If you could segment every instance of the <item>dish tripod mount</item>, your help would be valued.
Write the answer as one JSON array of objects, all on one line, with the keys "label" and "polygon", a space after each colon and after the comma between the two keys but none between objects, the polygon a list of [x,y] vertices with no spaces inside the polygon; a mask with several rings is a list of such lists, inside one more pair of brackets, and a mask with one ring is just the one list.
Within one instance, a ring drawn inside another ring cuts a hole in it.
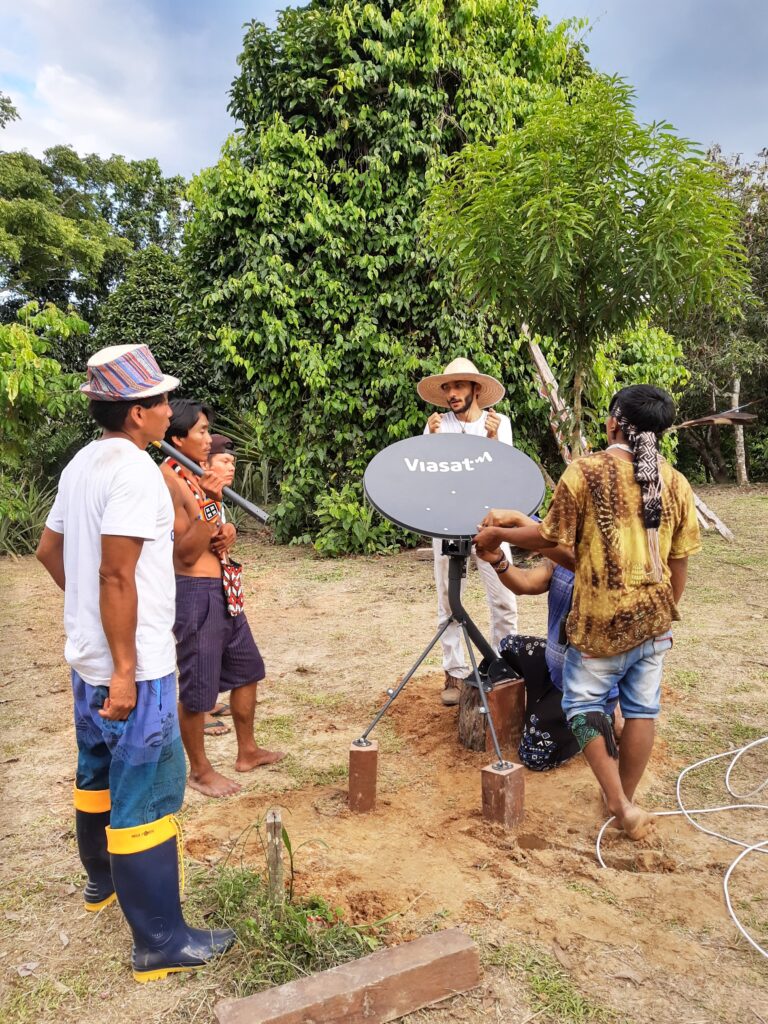
[{"label": "dish tripod mount", "polygon": [[[388,699],[364,732],[353,744],[358,747],[369,747],[371,743],[368,737],[432,650],[451,623],[459,624],[468,650],[473,673],[463,682],[477,688],[481,706],[477,709],[486,719],[498,762],[492,766],[498,770],[509,769],[513,765],[503,758],[488,702],[487,695],[496,684],[516,676],[503,659],[497,655],[463,606],[461,599],[461,582],[466,576],[468,559],[471,553],[472,541],[468,538],[453,539],[443,538],[442,543],[442,553],[449,557],[449,584],[448,591],[451,614],[439,627],[433,638],[397,686],[387,690]],[[482,656],[479,665],[473,648],[473,643]]]}]

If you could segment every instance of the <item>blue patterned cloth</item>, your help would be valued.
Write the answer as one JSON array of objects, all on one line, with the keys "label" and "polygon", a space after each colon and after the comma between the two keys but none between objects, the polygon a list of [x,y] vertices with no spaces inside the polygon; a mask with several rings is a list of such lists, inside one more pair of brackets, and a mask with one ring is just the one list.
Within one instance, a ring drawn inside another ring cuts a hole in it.
[{"label": "blue patterned cloth", "polygon": [[565,635],[565,623],[571,607],[574,583],[574,573],[557,564],[552,574],[548,594],[548,613],[546,655],[546,661],[552,683],[562,692],[562,676],[566,650],[568,645]]},{"label": "blue patterned cloth", "polygon": [[75,727],[78,750],[76,785],[81,790],[109,790],[111,799],[111,828],[125,828],[148,823],[180,810],[185,789],[186,765],[178,723],[175,673],[158,680],[137,681],[137,704],[125,721],[114,721],[98,715],[109,693],[108,687],[87,685],[73,669],[72,676]]}]

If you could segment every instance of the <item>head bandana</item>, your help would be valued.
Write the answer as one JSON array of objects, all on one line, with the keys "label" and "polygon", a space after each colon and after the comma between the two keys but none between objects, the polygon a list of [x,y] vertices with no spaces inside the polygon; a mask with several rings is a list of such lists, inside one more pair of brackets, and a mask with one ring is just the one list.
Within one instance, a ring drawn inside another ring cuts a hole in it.
[{"label": "head bandana", "polygon": [[662,581],[662,571],[659,547],[658,530],[661,521],[662,507],[662,483],[660,471],[660,456],[657,445],[657,435],[652,431],[640,431],[626,419],[621,410],[620,405],[616,405],[613,415],[626,438],[634,457],[634,475],[642,490],[643,517],[648,536],[649,550],[656,582]]}]

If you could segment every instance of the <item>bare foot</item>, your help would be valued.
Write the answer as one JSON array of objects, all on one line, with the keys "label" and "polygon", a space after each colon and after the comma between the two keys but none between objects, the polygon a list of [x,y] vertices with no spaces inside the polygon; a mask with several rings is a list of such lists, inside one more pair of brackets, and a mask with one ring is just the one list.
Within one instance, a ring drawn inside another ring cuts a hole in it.
[{"label": "bare foot", "polygon": [[653,825],[653,817],[648,813],[635,805],[630,805],[628,809],[621,814],[618,818],[621,827],[630,840],[636,841],[642,839],[647,833]]},{"label": "bare foot", "polygon": [[282,760],[287,754],[279,751],[273,752],[257,746],[254,750],[239,755],[235,763],[235,769],[239,772],[247,772],[259,767],[274,764]]},{"label": "bare foot", "polygon": [[188,779],[188,786],[208,797],[217,798],[225,798],[237,794],[243,787],[210,768],[202,773],[195,775],[191,773]]},{"label": "bare foot", "polygon": [[231,726],[207,713],[204,720],[203,730],[205,736],[219,736],[227,734],[231,732]]}]

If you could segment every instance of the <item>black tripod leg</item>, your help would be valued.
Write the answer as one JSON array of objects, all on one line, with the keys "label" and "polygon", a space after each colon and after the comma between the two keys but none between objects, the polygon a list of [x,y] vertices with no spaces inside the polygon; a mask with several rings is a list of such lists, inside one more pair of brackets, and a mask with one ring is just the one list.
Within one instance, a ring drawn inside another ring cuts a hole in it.
[{"label": "black tripod leg", "polygon": [[498,760],[495,769],[502,769],[511,767],[510,762],[505,761],[502,755],[484,687],[479,672],[474,652],[470,640],[469,632],[465,623],[461,623],[467,648],[469,652],[474,678],[480,697],[483,706],[483,710],[490,729],[493,744]]},{"label": "black tripod leg", "polygon": [[388,691],[389,699],[377,714],[360,738],[354,741],[354,745],[364,747],[370,745],[368,737],[380,720],[436,644],[448,627],[455,620],[450,616],[440,627],[428,645],[408,672],[403,678],[396,689]]}]

